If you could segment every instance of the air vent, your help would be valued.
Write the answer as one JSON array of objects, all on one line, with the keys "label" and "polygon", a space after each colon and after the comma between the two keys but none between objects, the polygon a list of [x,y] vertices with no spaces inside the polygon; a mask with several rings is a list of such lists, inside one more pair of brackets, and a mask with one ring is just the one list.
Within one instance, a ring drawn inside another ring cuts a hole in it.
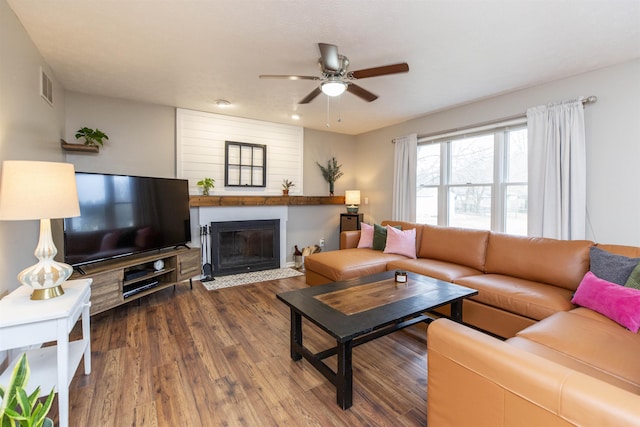
[{"label": "air vent", "polygon": [[53,107],[53,90],[52,81],[42,68],[40,68],[41,74],[40,84],[41,92],[41,96]]}]

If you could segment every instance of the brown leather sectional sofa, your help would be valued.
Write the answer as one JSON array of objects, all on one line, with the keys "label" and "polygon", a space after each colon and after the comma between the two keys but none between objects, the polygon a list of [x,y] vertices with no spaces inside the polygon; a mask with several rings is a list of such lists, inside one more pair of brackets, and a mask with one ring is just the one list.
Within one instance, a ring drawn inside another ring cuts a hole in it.
[{"label": "brown leather sectional sofa", "polygon": [[[640,425],[640,337],[597,312],[571,304],[572,295],[589,269],[589,252],[594,242],[521,237],[485,231],[386,221],[382,224],[399,225],[404,229],[416,228],[416,259],[369,249],[356,249],[360,231],[342,232],[341,250],[314,254],[305,260],[307,284],[313,285],[396,269],[408,270],[477,289],[480,293],[463,303],[463,321],[507,340],[501,340],[445,319],[434,321],[428,329],[428,425],[439,426],[556,426],[583,425],[606,426]],[[597,245],[606,251],[630,257],[640,257],[640,248],[616,245]]]}]

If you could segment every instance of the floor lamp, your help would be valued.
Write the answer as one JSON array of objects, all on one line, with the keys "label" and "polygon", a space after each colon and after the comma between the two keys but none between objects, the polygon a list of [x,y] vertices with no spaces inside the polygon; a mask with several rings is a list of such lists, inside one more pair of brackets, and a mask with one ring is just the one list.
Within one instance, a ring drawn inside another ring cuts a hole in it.
[{"label": "floor lamp", "polygon": [[54,260],[57,251],[52,238],[50,219],[80,216],[74,169],[73,164],[35,161],[4,161],[2,165],[2,176],[0,182],[0,220],[40,220],[40,232],[39,241],[34,253],[39,262],[19,273],[18,279],[21,283],[34,289],[30,299],[37,300],[53,298],[64,294],[61,284],[70,277],[73,271],[71,266]]}]

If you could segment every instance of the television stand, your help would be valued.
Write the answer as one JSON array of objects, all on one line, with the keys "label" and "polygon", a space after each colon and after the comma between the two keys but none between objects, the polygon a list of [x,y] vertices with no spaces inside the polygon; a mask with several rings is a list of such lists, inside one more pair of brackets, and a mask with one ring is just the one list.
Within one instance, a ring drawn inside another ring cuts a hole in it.
[{"label": "television stand", "polygon": [[[185,247],[154,251],[115,259],[77,267],[70,279],[87,278],[92,278],[91,293],[91,315],[99,313],[140,298],[153,293],[188,280],[192,290],[192,278],[201,274],[200,247],[191,248]],[[158,269],[153,265],[158,261],[162,261],[162,268]]]}]

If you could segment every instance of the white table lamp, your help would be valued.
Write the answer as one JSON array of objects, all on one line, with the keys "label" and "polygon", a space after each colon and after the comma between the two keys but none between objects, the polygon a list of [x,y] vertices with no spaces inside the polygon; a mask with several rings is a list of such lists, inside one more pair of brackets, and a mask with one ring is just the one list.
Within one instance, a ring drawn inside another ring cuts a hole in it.
[{"label": "white table lamp", "polygon": [[360,190],[346,190],[345,193],[345,203],[347,206],[347,213],[357,213],[360,203]]},{"label": "white table lamp", "polygon": [[21,283],[34,289],[30,299],[45,299],[57,297],[64,293],[61,284],[70,277],[73,271],[71,266],[54,260],[57,250],[54,244],[51,232],[51,218],[63,218],[79,216],[80,212],[73,164],[35,161],[4,161],[2,165],[2,175],[0,183],[0,220],[40,220],[40,234],[39,241],[34,253],[39,262],[19,273],[18,279]]}]

